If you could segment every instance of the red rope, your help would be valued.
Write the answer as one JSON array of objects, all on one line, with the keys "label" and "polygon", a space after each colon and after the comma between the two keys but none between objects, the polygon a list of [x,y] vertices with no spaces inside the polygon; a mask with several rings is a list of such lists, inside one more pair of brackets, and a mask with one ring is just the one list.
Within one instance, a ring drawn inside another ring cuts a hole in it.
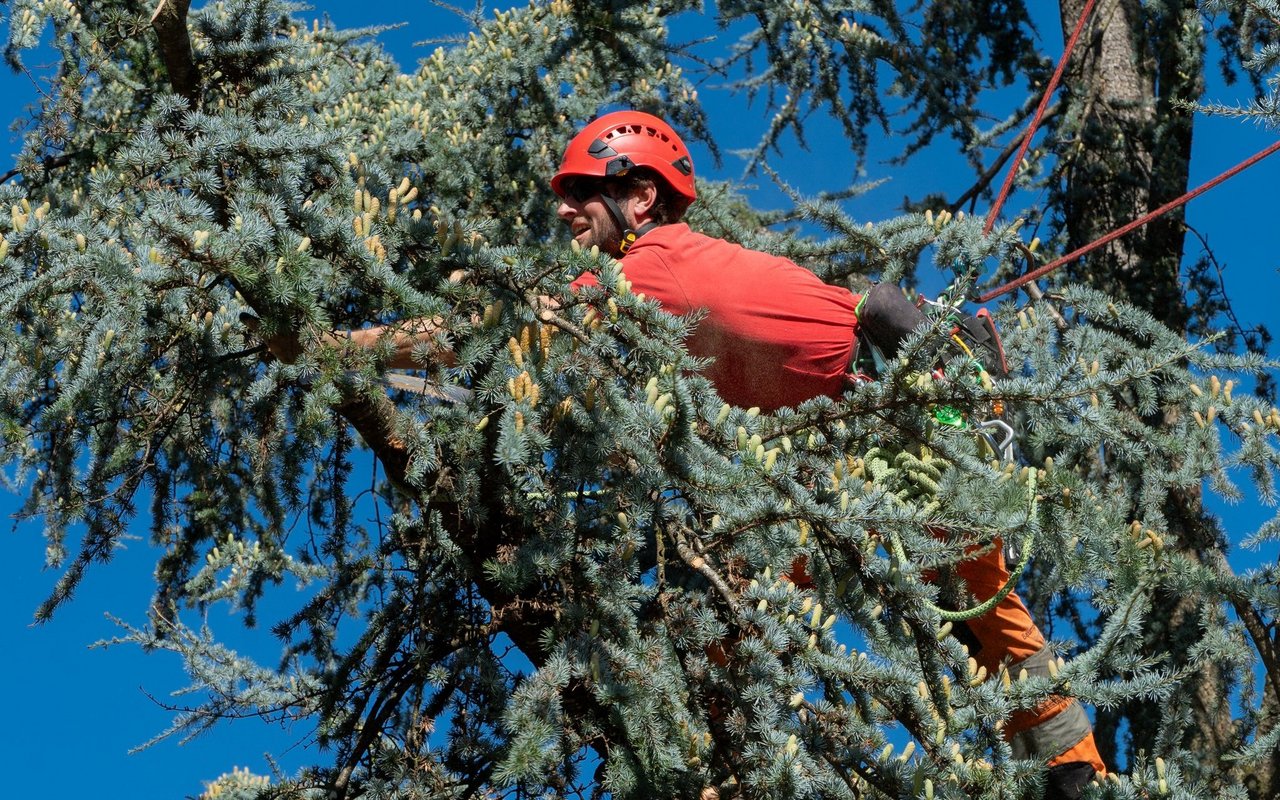
[{"label": "red rope", "polygon": [[1196,197],[1280,150],[1280,140],[1207,182],[1135,220],[1114,230],[1098,239],[1044,265],[979,297],[978,302],[987,302],[1037,279],[1062,266],[1144,225],[1162,215],[1185,204]]},{"label": "red rope", "polygon": [[1073,32],[1068,40],[1055,70],[1029,126],[1023,138],[1022,143],[1009,171],[1002,187],[988,215],[983,231],[984,236],[990,233],[995,224],[999,211],[1011,190],[1013,182],[1023,162],[1025,154],[1047,108],[1050,100],[1058,85],[1070,56],[1074,50],[1077,42],[1094,5],[1095,0],[1088,0],[1084,7]]}]

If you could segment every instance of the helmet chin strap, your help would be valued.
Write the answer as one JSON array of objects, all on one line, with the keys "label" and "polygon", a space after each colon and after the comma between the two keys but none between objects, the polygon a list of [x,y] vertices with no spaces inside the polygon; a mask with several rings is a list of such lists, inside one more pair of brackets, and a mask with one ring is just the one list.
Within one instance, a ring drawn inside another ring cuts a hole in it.
[{"label": "helmet chin strap", "polygon": [[658,225],[653,222],[648,222],[635,229],[631,228],[618,202],[613,197],[601,192],[600,197],[614,218],[622,232],[621,240],[618,247],[618,255],[621,256],[626,254],[637,239]]}]

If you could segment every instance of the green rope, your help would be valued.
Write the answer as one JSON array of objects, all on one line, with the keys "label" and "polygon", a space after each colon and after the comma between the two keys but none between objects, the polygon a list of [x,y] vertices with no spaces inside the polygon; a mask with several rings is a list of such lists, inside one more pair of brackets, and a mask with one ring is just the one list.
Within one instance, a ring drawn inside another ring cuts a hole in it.
[{"label": "green rope", "polygon": [[[874,480],[878,483],[891,476],[905,477],[910,485],[893,495],[904,502],[923,494],[936,495],[942,468],[949,466],[946,461],[926,456],[923,460],[904,450],[893,455],[880,448],[872,448],[864,458],[863,462]],[[1007,580],[991,598],[972,608],[961,610],[948,610],[926,601],[928,606],[944,621],[961,622],[977,618],[990,612],[1012,592],[1030,560],[1035,538],[1032,528],[1024,541],[1022,558]],[[1028,472],[1028,489],[1029,519],[1034,519],[1038,509],[1037,492],[1037,471],[1033,469]],[[561,492],[560,497],[582,499],[602,496],[607,492],[601,489]],[[888,538],[893,556],[901,562],[908,560],[899,538],[891,534]],[[526,492],[526,497],[533,499],[547,499],[553,495],[540,492]],[[937,505],[934,501],[925,507],[926,512]]]},{"label": "green rope", "polygon": [[[1023,554],[1019,564],[996,594],[984,602],[970,609],[954,610],[943,609],[932,603],[927,601],[928,606],[938,614],[943,621],[962,622],[980,617],[990,612],[1012,592],[1020,576],[1029,563],[1034,541],[1034,529],[1031,529],[1023,545]],[[1037,471],[1033,469],[1029,471],[1028,486],[1029,518],[1034,519],[1038,508],[1037,493]],[[894,556],[900,561],[906,562],[906,556],[897,537],[892,535],[888,537],[892,547]]]}]

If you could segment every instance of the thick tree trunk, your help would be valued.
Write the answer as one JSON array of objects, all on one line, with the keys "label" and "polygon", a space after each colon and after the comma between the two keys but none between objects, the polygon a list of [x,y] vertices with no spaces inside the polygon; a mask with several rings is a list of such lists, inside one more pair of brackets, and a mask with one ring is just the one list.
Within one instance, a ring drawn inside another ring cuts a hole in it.
[{"label": "thick tree trunk", "polygon": [[159,0],[153,12],[151,24],[156,33],[161,56],[167,70],[173,90],[194,103],[199,93],[199,72],[194,62],[187,22],[190,0]]},{"label": "thick tree trunk", "polygon": [[[1069,238],[1067,249],[1082,246],[1185,191],[1190,157],[1191,115],[1172,106],[1173,98],[1185,95],[1193,101],[1200,90],[1189,91],[1166,78],[1181,73],[1198,82],[1203,51],[1179,52],[1177,36],[1162,29],[1181,28],[1180,20],[1161,20],[1156,25],[1139,0],[1098,0],[1086,32],[1071,59],[1064,84],[1070,88],[1064,130],[1069,130],[1075,145],[1065,147],[1064,223]],[[1092,254],[1076,270],[1078,277],[1132,303],[1147,308],[1176,330],[1185,326],[1187,315],[1179,280],[1183,236],[1181,211],[1173,214]],[[1064,36],[1071,32],[1086,0],[1064,0],[1060,5]],[[1172,43],[1160,42],[1160,37],[1175,39]],[[1193,12],[1195,3],[1182,3]]]},{"label": "thick tree trunk", "polygon": [[[1180,102],[1195,102],[1203,91],[1204,33],[1194,1],[1169,2],[1163,9],[1134,0],[1098,0],[1089,26],[1068,67],[1066,109],[1059,129],[1063,139],[1063,224],[1072,250],[1183,194],[1187,190],[1192,140],[1192,116]],[[1175,330],[1185,330],[1190,318],[1180,275],[1184,238],[1183,216],[1180,209],[1099,250],[1075,267],[1075,278],[1145,309]],[[1221,667],[1209,663],[1181,688],[1193,713],[1181,743],[1195,753],[1227,753],[1239,742],[1231,717],[1231,686]],[[1171,492],[1163,509],[1179,553],[1202,563],[1218,563],[1227,546],[1218,523],[1205,513],[1199,491]],[[1103,758],[1116,764],[1122,732],[1127,728],[1127,752],[1157,753],[1160,746],[1159,711],[1139,702],[1097,712],[1096,732]],[[1185,655],[1188,636],[1193,639],[1205,611],[1195,597],[1158,597],[1147,643],[1149,651]],[[1060,13],[1065,37],[1075,25],[1086,0],[1061,0]],[[1247,779],[1225,763],[1203,765],[1226,785]],[[1267,796],[1270,774],[1247,775],[1253,797]]]}]

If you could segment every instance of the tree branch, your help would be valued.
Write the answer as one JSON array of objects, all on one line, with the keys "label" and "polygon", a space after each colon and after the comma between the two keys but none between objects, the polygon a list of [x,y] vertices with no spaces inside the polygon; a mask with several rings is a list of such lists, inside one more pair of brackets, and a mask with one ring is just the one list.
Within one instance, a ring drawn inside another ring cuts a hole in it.
[{"label": "tree branch", "polygon": [[728,585],[724,578],[711,566],[703,556],[696,552],[679,532],[673,532],[673,537],[677,551],[681,558],[690,568],[699,573],[711,583],[731,610],[736,612],[740,605],[740,599],[737,595]]},{"label": "tree branch", "polygon": [[[996,159],[979,177],[976,183],[967,190],[958,198],[948,205],[948,209],[953,212],[960,210],[965,204],[976,199],[981,192],[985,191],[1007,162],[1018,150],[1026,134],[1025,129],[1021,134],[1010,141]],[[1048,108],[1043,116],[1041,121],[1047,121],[1056,115],[1061,109],[1061,103],[1055,103]]]},{"label": "tree branch", "polygon": [[[46,172],[67,165],[77,156],[87,152],[86,150],[78,150],[72,152],[66,153],[56,156],[48,156],[41,160],[41,166]],[[19,167],[15,167],[0,175],[0,184],[6,183],[9,180],[18,175],[23,174],[23,169]]]},{"label": "tree branch", "polygon": [[[1037,303],[1043,303],[1043,308],[1045,308],[1053,319],[1056,328],[1061,332],[1066,332],[1070,326],[1054,304],[1050,302],[1045,302],[1045,294],[1035,282],[1031,282],[1024,287],[1031,299]],[[1032,255],[1028,249],[1028,264]]]},{"label": "tree branch", "polygon": [[[1247,598],[1233,588],[1228,587],[1227,596],[1242,623],[1253,642],[1263,666],[1265,679],[1277,697],[1280,698],[1280,654],[1268,632],[1266,623]],[[1233,581],[1237,577],[1222,551],[1214,551],[1213,556],[1213,568],[1224,581]]]},{"label": "tree branch", "polygon": [[191,0],[159,0],[150,21],[156,33],[161,56],[168,74],[173,91],[193,102],[198,98],[199,72],[194,62],[190,38],[187,26],[187,14]]},{"label": "tree branch", "polygon": [[[382,392],[361,394],[348,385],[340,387],[343,399],[333,409],[354,428],[384,467],[388,479],[412,497],[417,497],[417,493],[406,486],[405,477],[407,472],[409,457],[407,445],[396,432],[397,409],[394,403]],[[265,305],[251,288],[232,280],[232,285],[256,314],[261,315]],[[299,354],[303,349],[296,333],[274,339],[276,347]],[[258,320],[252,315],[242,314],[241,319],[252,331],[257,332]],[[233,354],[237,357],[263,348],[259,347]]]},{"label": "tree branch", "polygon": [[393,402],[384,395],[376,397],[368,396],[352,396],[344,394],[344,401],[334,408],[361,436],[385,469],[387,477],[400,487],[404,487],[409,458],[407,445],[395,431],[396,408]]}]

